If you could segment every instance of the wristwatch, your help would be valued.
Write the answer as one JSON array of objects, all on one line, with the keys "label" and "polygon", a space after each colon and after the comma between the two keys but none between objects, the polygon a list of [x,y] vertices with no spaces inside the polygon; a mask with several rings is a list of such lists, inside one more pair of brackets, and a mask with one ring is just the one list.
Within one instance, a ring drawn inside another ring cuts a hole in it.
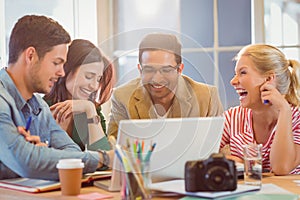
[{"label": "wristwatch", "polygon": [[101,121],[101,119],[99,115],[96,115],[92,117],[87,119],[87,123],[90,124],[99,124]]},{"label": "wristwatch", "polygon": [[102,154],[103,160],[103,165],[108,167],[110,163],[110,158],[108,154],[107,155],[106,151],[99,149],[97,151]]}]

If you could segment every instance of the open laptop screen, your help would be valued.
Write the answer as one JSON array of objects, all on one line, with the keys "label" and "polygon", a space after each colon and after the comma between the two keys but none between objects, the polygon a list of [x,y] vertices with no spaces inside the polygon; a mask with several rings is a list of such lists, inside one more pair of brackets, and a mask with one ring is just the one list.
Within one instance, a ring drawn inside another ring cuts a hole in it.
[{"label": "open laptop screen", "polygon": [[[174,179],[184,179],[184,168],[186,161],[193,160],[204,159],[208,158],[210,154],[218,152],[220,144],[223,127],[224,119],[223,117],[204,117],[202,118],[179,118],[157,119],[127,120],[120,121],[117,142],[117,143],[124,147],[128,141],[144,141],[145,149],[149,149],[150,144],[156,143],[156,147],[152,154],[150,164],[150,170],[152,182],[164,181]],[[115,191],[120,189],[120,171],[123,170],[120,163],[116,157],[115,157],[111,182],[108,190]]]}]

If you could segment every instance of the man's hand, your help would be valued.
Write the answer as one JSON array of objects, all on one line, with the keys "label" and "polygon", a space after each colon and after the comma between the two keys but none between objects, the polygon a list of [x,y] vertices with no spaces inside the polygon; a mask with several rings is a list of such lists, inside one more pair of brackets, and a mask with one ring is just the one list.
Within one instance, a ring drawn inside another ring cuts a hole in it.
[{"label": "man's hand", "polygon": [[41,142],[40,137],[38,136],[30,135],[30,131],[29,130],[27,131],[26,132],[25,127],[19,127],[21,126],[17,127],[19,133],[23,135],[26,140],[27,141],[36,145],[37,146],[46,146],[47,148],[48,144]]}]

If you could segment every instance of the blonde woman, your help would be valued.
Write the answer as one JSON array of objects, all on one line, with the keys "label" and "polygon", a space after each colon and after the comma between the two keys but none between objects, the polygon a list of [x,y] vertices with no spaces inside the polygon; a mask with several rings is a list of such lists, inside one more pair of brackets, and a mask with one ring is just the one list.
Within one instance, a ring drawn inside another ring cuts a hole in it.
[{"label": "blonde woman", "polygon": [[276,175],[296,174],[300,174],[300,113],[299,106],[300,102],[299,95],[299,69],[300,65],[297,61],[287,59],[283,53],[275,47],[269,45],[259,44],[245,46],[236,57],[235,75],[231,81],[231,84],[239,95],[240,105],[225,111],[224,115],[226,119],[223,134],[221,145],[221,150],[224,146],[229,145],[231,158],[242,163],[243,157],[242,145],[249,143],[257,143],[263,145],[262,152],[263,154],[262,163],[264,171],[273,171]]}]

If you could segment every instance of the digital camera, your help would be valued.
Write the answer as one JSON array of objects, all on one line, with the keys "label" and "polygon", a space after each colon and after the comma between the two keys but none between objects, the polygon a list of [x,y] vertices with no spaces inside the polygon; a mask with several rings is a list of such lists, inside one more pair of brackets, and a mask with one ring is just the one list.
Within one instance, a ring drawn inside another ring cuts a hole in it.
[{"label": "digital camera", "polygon": [[231,160],[226,159],[223,154],[212,154],[208,159],[204,160],[191,161],[187,161],[185,165],[185,188],[187,192],[210,191],[234,191],[237,187],[237,175],[236,171],[235,162]]}]

